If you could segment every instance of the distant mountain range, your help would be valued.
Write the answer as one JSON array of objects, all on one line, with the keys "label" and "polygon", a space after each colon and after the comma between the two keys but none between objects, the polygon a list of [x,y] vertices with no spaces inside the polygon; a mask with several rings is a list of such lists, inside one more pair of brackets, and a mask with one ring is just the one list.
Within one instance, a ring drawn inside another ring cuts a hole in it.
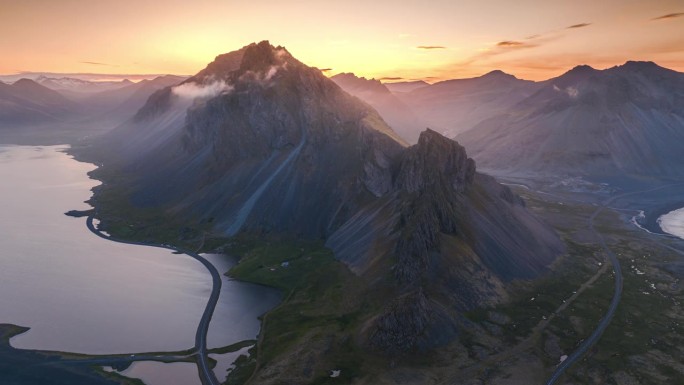
[{"label": "distant mountain range", "polygon": [[[417,143],[419,133],[429,126],[425,121],[420,120],[411,109],[394,94],[389,89],[386,85],[377,80],[358,77],[349,73],[343,73],[330,77],[334,82],[347,92],[357,97],[366,102],[376,109],[397,134],[409,143]],[[410,90],[410,86],[402,88]]]},{"label": "distant mountain range", "polygon": [[[537,277],[563,250],[563,243],[549,227],[534,217],[510,189],[479,173],[461,145],[429,129],[420,134],[415,145],[409,146],[389,127],[372,107],[351,96],[319,71],[296,60],[286,49],[261,42],[218,57],[201,72],[177,85],[154,92],[132,121],[108,133],[92,150],[108,169],[127,176],[126,190],[135,206],[162,208],[189,223],[201,221],[212,223],[215,232],[228,236],[245,233],[323,240],[336,256],[368,284],[367,290],[383,293],[383,307],[372,311],[354,333],[360,335],[360,345],[389,353],[426,350],[454,339],[463,320],[461,312],[479,305],[497,303],[507,297],[506,284],[514,279]],[[282,353],[255,374],[256,382],[264,384],[287,380],[279,371],[284,367],[299,365],[297,355]],[[302,383],[312,380],[301,374],[290,383]],[[335,79],[349,88],[357,79]],[[385,92],[383,85],[373,82],[379,93]],[[310,364],[324,365],[324,358]]]},{"label": "distant mountain range", "polygon": [[120,81],[101,81],[97,82],[84,80],[76,78],[63,77],[61,78],[51,78],[44,76],[39,76],[34,80],[38,83],[46,87],[57,91],[74,92],[87,93],[98,92],[120,88],[134,84],[134,83],[127,79]]},{"label": "distant mountain range", "polygon": [[497,172],[585,175],[608,178],[618,176],[669,177],[684,175],[684,74],[663,68],[651,62],[628,62],[623,65],[604,70],[597,70],[587,66],[579,66],[556,78],[537,83],[532,94],[503,110],[493,111],[490,116],[457,137],[468,149],[481,166]]},{"label": "distant mountain range", "polygon": [[[561,176],[565,175],[602,177],[647,177],[666,178],[684,175],[684,103],[684,74],[664,68],[650,62],[628,62],[623,65],[604,70],[597,70],[587,66],[579,66],[556,78],[538,82],[521,80],[500,71],[494,71],[476,78],[449,80],[430,85],[394,86],[390,96],[371,80],[360,78],[350,82],[353,75],[345,74],[339,83],[347,90],[375,107],[390,125],[399,127],[398,131],[407,142],[414,143],[417,133],[428,126],[450,137],[456,137],[469,151],[480,166],[490,172],[502,174]],[[387,108],[377,100],[391,100],[395,108]]]},{"label": "distant mountain range", "polygon": [[48,128],[52,125],[59,124],[96,125],[95,131],[113,127],[131,118],[152,93],[162,88],[182,82],[186,77],[167,75],[148,80],[143,80],[137,83],[126,80],[97,82],[73,78],[50,78],[40,75],[34,80],[22,78],[10,84],[0,82],[0,128],[18,130],[43,126]]},{"label": "distant mountain range", "polygon": [[59,122],[71,118],[78,113],[78,105],[57,92],[28,79],[22,79],[10,84],[0,83],[0,124],[3,126],[30,125]]}]

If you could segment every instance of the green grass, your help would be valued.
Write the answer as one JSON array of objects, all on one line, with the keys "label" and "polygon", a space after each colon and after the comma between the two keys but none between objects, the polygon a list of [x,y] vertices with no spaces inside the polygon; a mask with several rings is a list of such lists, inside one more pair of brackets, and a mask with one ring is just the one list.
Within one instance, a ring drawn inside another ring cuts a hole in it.
[{"label": "green grass", "polygon": [[[329,364],[329,369],[345,367],[337,381],[354,376],[364,364],[362,360],[363,354],[351,341],[351,335],[370,310],[377,307],[365,301],[363,296],[357,295],[365,286],[361,279],[350,272],[346,266],[335,259],[331,251],[318,242],[298,242],[274,241],[256,245],[249,249],[244,242],[238,242],[236,248],[247,249],[237,265],[232,268],[229,275],[241,280],[275,287],[283,290],[285,301],[265,317],[260,338],[258,360],[260,367],[284,359],[302,343],[315,343],[324,339],[331,340],[330,352],[326,355],[327,361],[314,371],[324,384],[329,375],[324,366]],[[246,369],[241,369],[231,376],[244,376],[243,372],[253,367],[246,365]],[[289,264],[284,268],[283,263]]]}]

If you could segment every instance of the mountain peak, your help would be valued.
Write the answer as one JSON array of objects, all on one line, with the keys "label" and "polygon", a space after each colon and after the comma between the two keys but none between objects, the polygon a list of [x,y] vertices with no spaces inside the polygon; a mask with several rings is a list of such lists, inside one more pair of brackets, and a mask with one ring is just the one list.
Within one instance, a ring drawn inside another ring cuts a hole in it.
[{"label": "mountain peak", "polygon": [[14,86],[21,87],[34,87],[40,85],[33,80],[26,78],[22,78],[13,83]]},{"label": "mountain peak", "polygon": [[592,73],[598,70],[588,65],[577,65],[567,72],[566,74],[573,73],[578,73],[576,74],[583,73]]},{"label": "mountain peak", "polygon": [[578,82],[582,81],[595,74],[601,72],[588,65],[578,65],[556,78],[550,79],[545,81],[554,85],[554,86],[564,88],[573,85]]},{"label": "mountain peak", "polygon": [[273,66],[281,65],[293,57],[290,54],[284,47],[280,46],[275,47],[265,40],[258,43],[249,45],[245,49],[240,68],[242,70],[261,71],[266,70]]},{"label": "mountain peak", "polygon": [[265,40],[258,43],[252,43],[238,50],[219,55],[205,68],[186,81],[197,83],[207,83],[222,79],[226,80],[236,71],[244,72],[263,73],[268,72],[271,68],[278,67],[288,62],[296,61],[292,55],[282,46],[272,46],[269,41]]},{"label": "mountain peak", "polygon": [[51,90],[33,80],[27,78],[23,78],[14,82],[12,85],[15,89],[20,90],[26,92],[38,92],[42,93],[48,91],[46,92],[51,92]]},{"label": "mountain peak", "polygon": [[490,78],[495,79],[493,78],[510,79],[517,79],[516,77],[510,74],[504,72],[500,70],[493,70],[479,77],[482,78]]},{"label": "mountain peak", "polygon": [[475,173],[475,164],[473,160],[467,157],[466,150],[455,141],[447,138],[435,131],[428,128],[420,134],[418,143],[408,149],[407,155],[401,165],[397,180],[397,187],[410,192],[420,191],[444,178],[456,191],[463,191],[467,185],[471,184]]},{"label": "mountain peak", "polygon": [[366,92],[375,92],[383,94],[387,94],[390,93],[389,89],[382,83],[378,80],[374,79],[368,79],[364,77],[360,77],[352,73],[341,73],[329,78],[348,92],[355,94]]},{"label": "mountain peak", "polygon": [[652,61],[626,61],[624,65],[613,67],[619,69],[636,72],[647,71],[661,70],[665,70],[665,68],[661,67]]}]

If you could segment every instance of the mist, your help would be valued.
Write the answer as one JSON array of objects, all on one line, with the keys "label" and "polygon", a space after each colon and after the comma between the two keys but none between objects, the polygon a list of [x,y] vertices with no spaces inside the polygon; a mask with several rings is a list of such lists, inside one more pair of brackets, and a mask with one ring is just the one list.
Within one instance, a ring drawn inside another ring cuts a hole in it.
[{"label": "mist", "polygon": [[222,80],[219,80],[205,85],[188,82],[172,88],[173,94],[186,99],[194,99],[198,98],[209,99],[224,93],[229,93],[234,89],[231,85]]}]

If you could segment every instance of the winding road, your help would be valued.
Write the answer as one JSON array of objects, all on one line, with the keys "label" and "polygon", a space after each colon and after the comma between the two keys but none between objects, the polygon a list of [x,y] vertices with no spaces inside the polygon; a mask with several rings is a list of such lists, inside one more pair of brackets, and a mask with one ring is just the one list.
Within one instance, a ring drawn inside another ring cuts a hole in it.
[{"label": "winding road", "polygon": [[603,203],[593,212],[588,221],[590,230],[598,236],[601,246],[612,263],[615,276],[615,289],[613,297],[606,313],[590,336],[582,342],[577,349],[573,352],[556,368],[545,385],[553,385],[563,375],[565,371],[582,357],[599,339],[610,323],[617,309],[621,298],[623,287],[623,279],[621,267],[619,261],[616,256],[608,246],[602,234],[595,229],[594,224],[595,218],[609,205],[615,201],[629,196],[652,192],[670,187],[684,185],[684,183],[674,183],[650,189],[630,192],[615,196],[607,200]]},{"label": "winding road", "polygon": [[[197,363],[201,380],[204,385],[219,385],[219,382],[209,365],[207,357],[207,337],[209,325],[219,298],[221,287],[221,277],[214,265],[196,252],[191,251],[165,244],[150,243],[124,240],[106,235],[96,228],[93,222],[94,218],[93,215],[89,215],[86,222],[89,230],[98,236],[107,240],[125,244],[162,248],[185,254],[197,260],[204,265],[211,275],[213,283],[212,287],[212,291],[197,328],[195,339],[195,348],[197,352]],[[154,356],[149,356],[153,359],[160,360]],[[135,357],[137,361],[141,357]],[[131,361],[130,357],[125,360]]]}]

